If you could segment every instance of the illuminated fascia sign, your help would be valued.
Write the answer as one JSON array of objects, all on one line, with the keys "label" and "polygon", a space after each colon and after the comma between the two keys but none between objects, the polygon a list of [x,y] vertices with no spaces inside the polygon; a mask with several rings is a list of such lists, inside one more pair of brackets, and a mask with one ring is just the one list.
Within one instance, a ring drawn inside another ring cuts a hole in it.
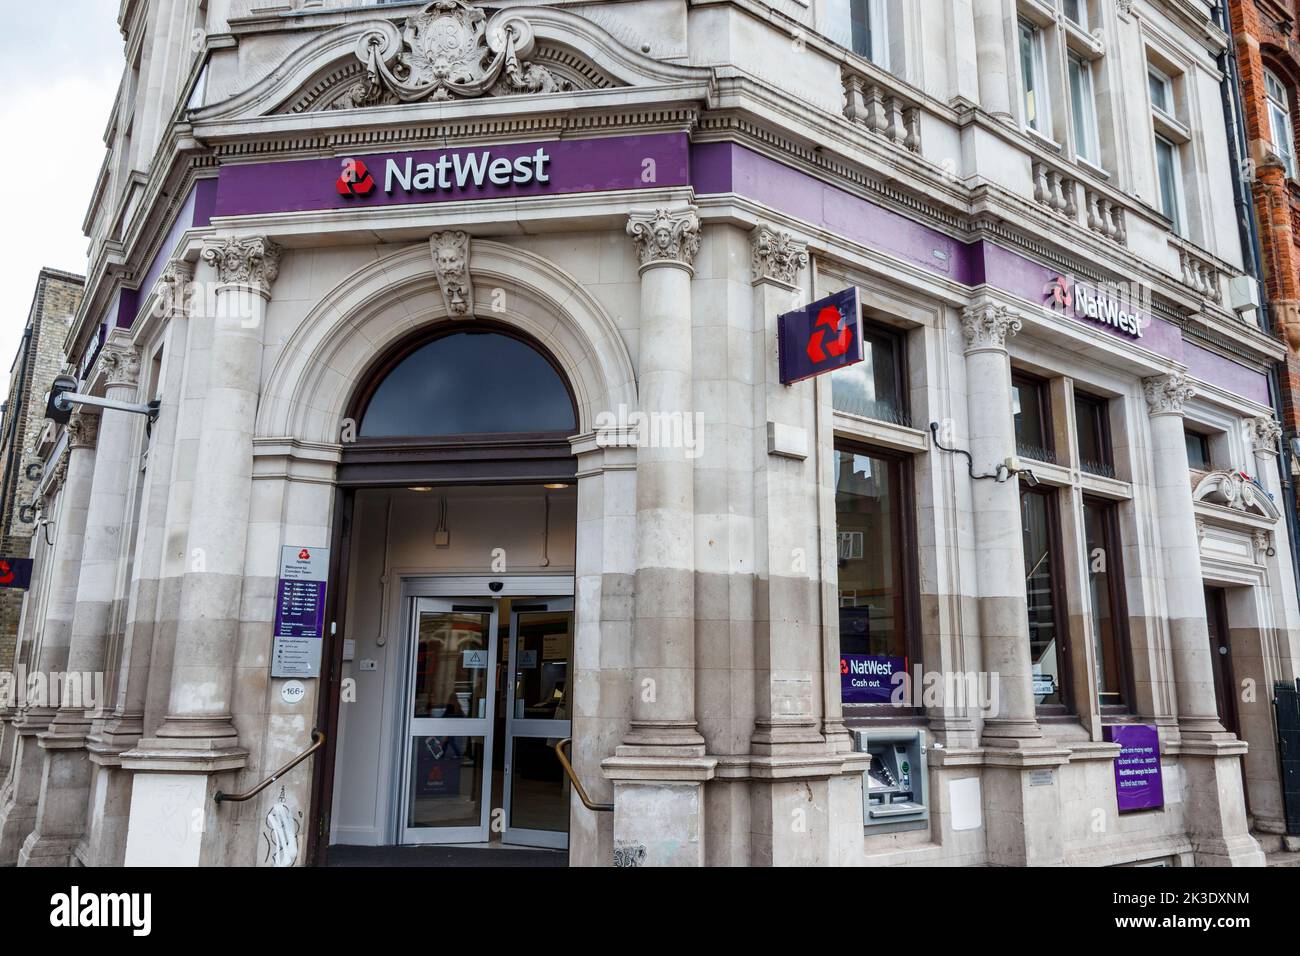
[{"label": "illuminated fascia sign", "polygon": [[781,315],[778,319],[780,381],[786,385],[863,361],[862,330],[857,288],[850,287],[791,312]]},{"label": "illuminated fascia sign", "polygon": [[[550,177],[547,166],[551,159],[543,146],[531,154],[514,157],[494,157],[491,150],[465,153],[444,153],[434,162],[416,162],[412,156],[385,159],[383,173],[383,192],[391,196],[396,189],[407,193],[448,192],[476,188],[481,189],[489,184],[498,187],[549,183]],[[339,195],[362,198],[374,190],[375,181],[372,173],[362,159],[346,159],[336,185]]]},{"label": "illuminated fascia sign", "polygon": [[1118,296],[1065,277],[1058,277],[1049,284],[1047,293],[1048,305],[1053,309],[1065,314],[1111,326],[1120,332],[1136,339],[1143,336],[1143,321],[1138,311],[1132,306],[1130,297]]}]

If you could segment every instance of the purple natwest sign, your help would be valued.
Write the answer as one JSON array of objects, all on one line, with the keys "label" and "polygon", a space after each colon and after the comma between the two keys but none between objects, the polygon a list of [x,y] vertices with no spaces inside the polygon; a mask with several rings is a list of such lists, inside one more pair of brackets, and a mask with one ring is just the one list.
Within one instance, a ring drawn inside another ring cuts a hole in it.
[{"label": "purple natwest sign", "polygon": [[214,217],[574,193],[687,185],[690,181],[689,144],[684,132],[591,139],[520,143],[358,155],[296,161],[227,165],[220,170]]},{"label": "purple natwest sign", "polygon": [[1150,725],[1124,725],[1105,726],[1105,739],[1120,744],[1121,751],[1114,761],[1114,770],[1119,813],[1162,807],[1164,803],[1158,727]]},{"label": "purple natwest sign", "polygon": [[902,657],[855,655],[841,655],[840,667],[841,673],[842,702],[871,704],[890,703],[894,687],[893,676],[899,673],[906,674],[906,660]]},{"label": "purple natwest sign", "polygon": [[778,317],[778,328],[780,377],[782,384],[789,385],[807,378],[863,361],[862,330],[857,288],[851,287]]}]

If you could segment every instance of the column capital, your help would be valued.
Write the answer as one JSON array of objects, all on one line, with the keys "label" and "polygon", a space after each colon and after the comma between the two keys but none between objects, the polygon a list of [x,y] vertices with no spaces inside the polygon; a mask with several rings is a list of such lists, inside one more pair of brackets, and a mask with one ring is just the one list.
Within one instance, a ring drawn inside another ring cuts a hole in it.
[{"label": "column capital", "polygon": [[459,230],[450,230],[434,233],[430,238],[430,246],[435,272],[447,312],[450,317],[467,316],[473,313],[473,290],[469,265],[471,249],[471,237],[467,232]]},{"label": "column capital", "polygon": [[69,438],[69,448],[74,449],[93,449],[97,442],[99,426],[99,416],[78,409],[71,414],[67,427]]},{"label": "column capital", "polygon": [[102,349],[100,361],[105,373],[107,387],[123,387],[134,389],[138,386],[140,367],[140,356],[138,350],[128,344],[112,341],[111,337]]},{"label": "column capital", "polygon": [[796,240],[789,232],[778,230],[761,223],[750,232],[751,263],[754,282],[771,281],[793,288],[797,288],[799,274],[809,261],[806,243]]},{"label": "column capital", "polygon": [[693,261],[700,247],[700,223],[695,206],[676,210],[662,208],[651,211],[638,211],[630,213],[626,231],[633,238],[641,270],[658,266],[675,266],[693,273]]},{"label": "column capital", "polygon": [[1184,373],[1171,373],[1166,375],[1149,377],[1142,380],[1143,388],[1149,415],[1153,417],[1164,415],[1183,415],[1185,403],[1197,393],[1189,383]]},{"label": "column capital", "polygon": [[266,236],[226,237],[208,240],[202,251],[203,259],[217,270],[219,282],[224,285],[234,285],[247,287],[269,299],[270,287],[278,275],[281,247]]},{"label": "column capital", "polygon": [[964,308],[962,315],[963,332],[966,342],[966,354],[983,351],[1005,351],[1008,340],[1020,331],[1023,324],[1020,316],[1006,306],[990,302],[982,302]]},{"label": "column capital", "polygon": [[1277,455],[1279,442],[1282,434],[1281,424],[1271,416],[1259,416],[1246,421],[1247,431],[1255,454]]},{"label": "column capital", "polygon": [[194,274],[194,265],[182,259],[172,259],[167,263],[157,281],[157,292],[159,307],[164,315],[174,313],[188,307]]}]

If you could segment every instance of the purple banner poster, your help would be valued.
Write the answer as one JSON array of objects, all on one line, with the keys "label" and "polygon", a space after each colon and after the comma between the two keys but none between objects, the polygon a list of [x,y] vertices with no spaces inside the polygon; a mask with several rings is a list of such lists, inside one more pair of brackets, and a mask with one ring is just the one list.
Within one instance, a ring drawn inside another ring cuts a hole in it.
[{"label": "purple banner poster", "polygon": [[1118,809],[1122,813],[1162,807],[1164,803],[1158,728],[1152,725],[1121,724],[1105,726],[1105,739],[1120,744],[1121,750],[1114,760],[1114,769]]},{"label": "purple banner poster", "polygon": [[872,704],[890,703],[895,684],[893,678],[895,674],[906,674],[906,659],[901,657],[857,655],[841,655],[841,673],[842,703]]},{"label": "purple banner poster", "polygon": [[850,287],[794,311],[781,315],[778,320],[779,358],[781,383],[786,385],[857,363],[863,360],[861,319],[856,288]]}]

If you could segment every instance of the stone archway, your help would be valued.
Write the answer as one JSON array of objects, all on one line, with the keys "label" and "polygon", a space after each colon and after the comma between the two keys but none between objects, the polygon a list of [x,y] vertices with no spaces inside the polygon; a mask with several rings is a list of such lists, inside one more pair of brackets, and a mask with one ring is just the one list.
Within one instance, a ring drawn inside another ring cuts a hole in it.
[{"label": "stone archway", "polygon": [[[452,318],[440,293],[434,262],[427,245],[419,244],[370,262],[341,282],[315,306],[286,342],[264,388],[255,431],[256,440],[289,439],[305,443],[336,444],[353,392],[377,355],[420,327]],[[485,317],[515,328],[543,346],[560,365],[575,394],[579,435],[592,432],[599,413],[636,405],[635,374],[631,358],[612,319],[576,279],[556,265],[536,255],[498,242],[476,241],[471,245],[470,274],[479,293]]]}]

